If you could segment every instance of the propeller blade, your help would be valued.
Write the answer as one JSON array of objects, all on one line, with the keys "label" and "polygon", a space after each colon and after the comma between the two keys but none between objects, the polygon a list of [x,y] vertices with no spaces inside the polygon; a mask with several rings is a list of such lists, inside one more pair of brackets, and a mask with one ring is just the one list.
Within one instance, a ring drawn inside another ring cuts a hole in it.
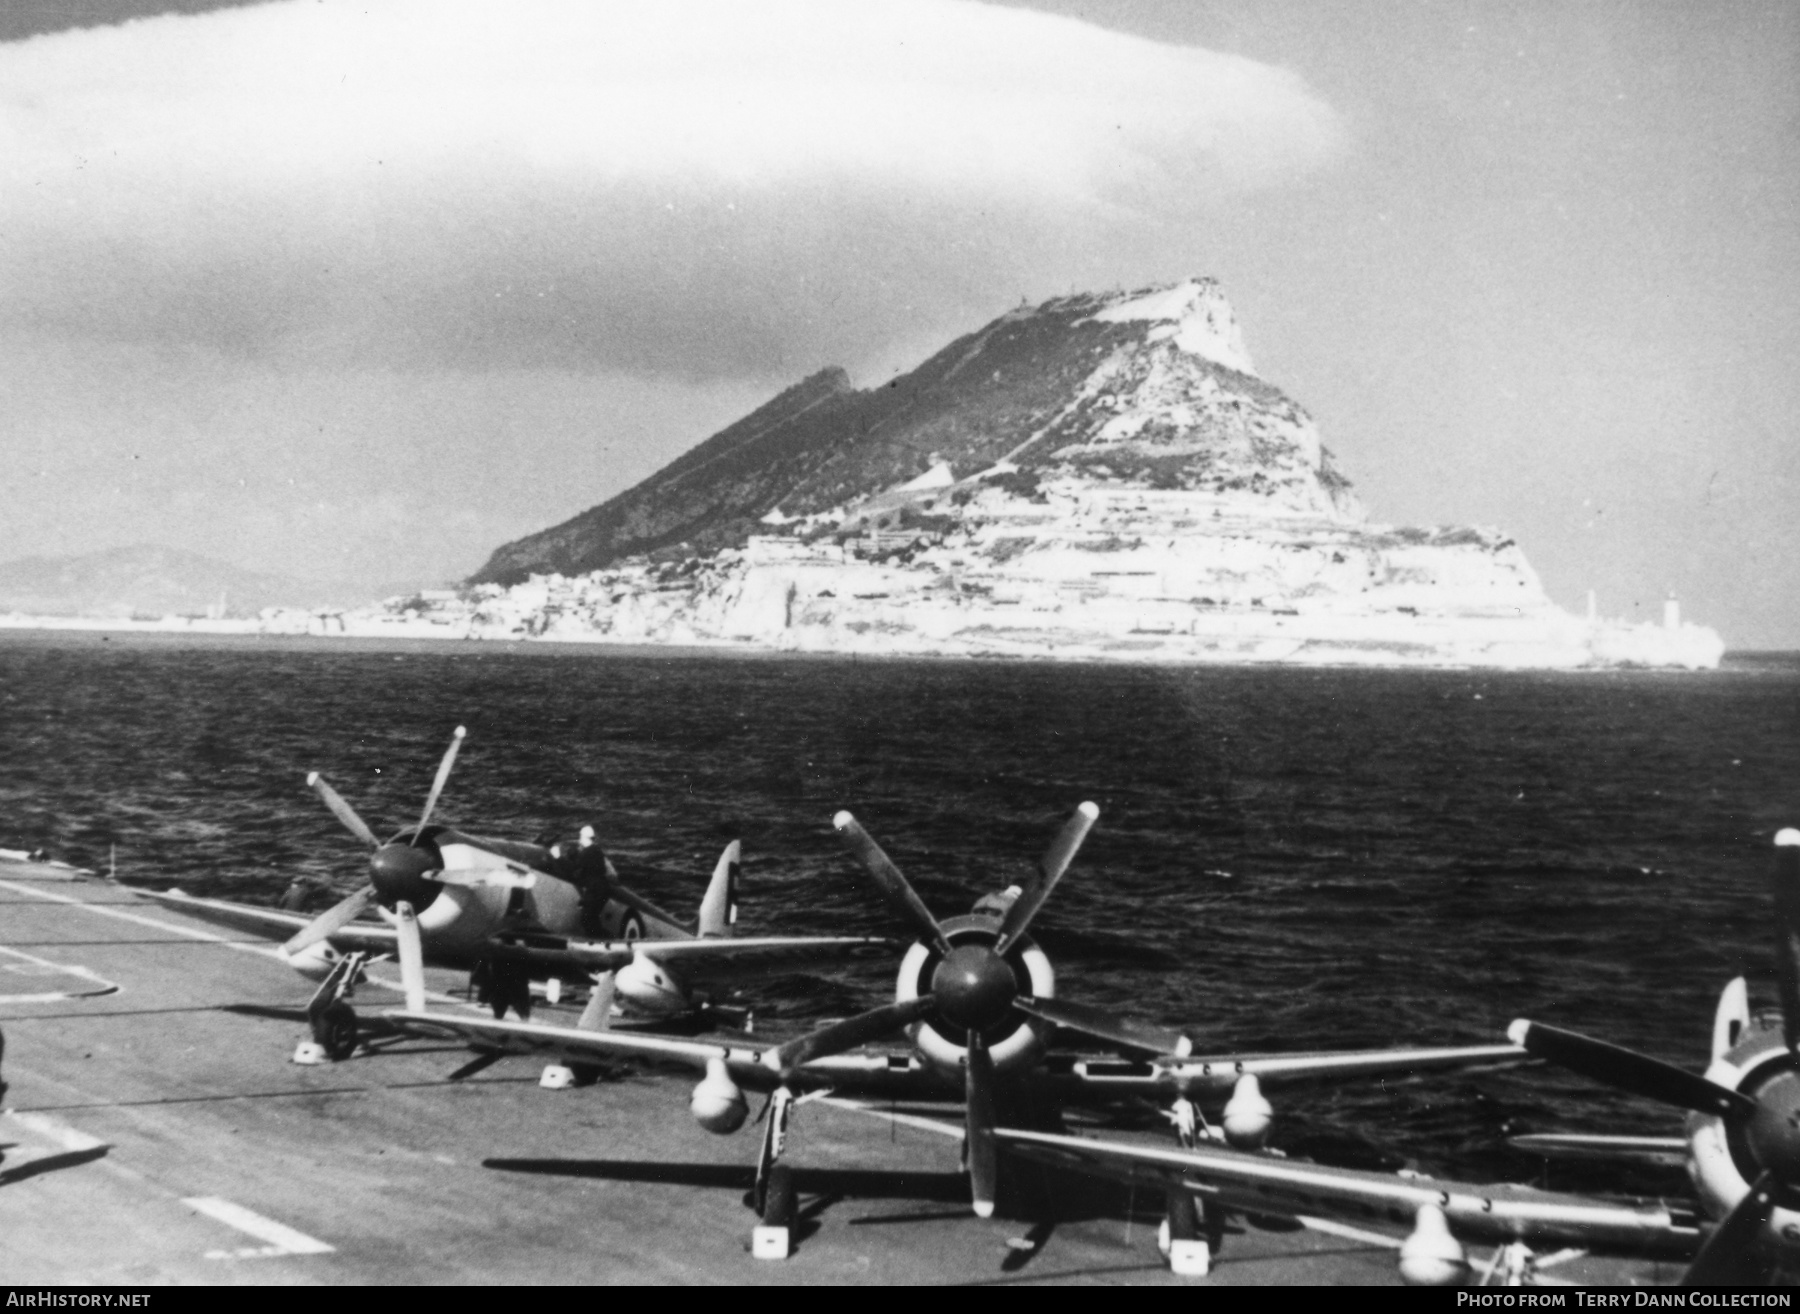
[{"label": "propeller blade", "polygon": [[441,884],[469,888],[531,889],[535,887],[537,874],[529,870],[523,874],[518,874],[504,868],[491,867],[469,869],[443,870],[432,873],[429,879]]},{"label": "propeller blade", "polygon": [[785,1076],[806,1062],[839,1053],[876,1040],[919,1019],[934,1005],[932,996],[926,995],[915,999],[888,1005],[830,1024],[780,1046],[765,1057],[767,1064]]},{"label": "propeller blade", "polygon": [[1615,1088],[1701,1113],[1730,1118],[1746,1118],[1757,1110],[1756,1102],[1745,1095],[1657,1059],[1576,1033],[1518,1018],[1508,1030],[1508,1037],[1534,1055]]},{"label": "propeller blade", "polygon": [[1782,1007],[1784,1039],[1791,1052],[1800,1052],[1800,830],[1785,827],[1775,835],[1774,892],[1777,915],[1777,958],[1779,989]]},{"label": "propeller blade", "polygon": [[307,783],[346,828],[373,849],[380,847],[380,841],[371,829],[347,802],[316,771],[307,775]]},{"label": "propeller blade", "polygon": [[395,906],[398,955],[407,1010],[415,1013],[424,1012],[427,1003],[423,966],[422,944],[419,925],[411,903],[401,899]]},{"label": "propeller blade", "polygon": [[994,1071],[992,1059],[980,1031],[970,1030],[968,1034],[968,1055],[965,1073],[966,1106],[965,1151],[970,1179],[973,1211],[980,1217],[991,1217],[995,1208],[998,1180],[998,1160],[995,1136]]},{"label": "propeller blade", "polygon": [[1011,905],[1002,923],[994,950],[1002,955],[1020,937],[1068,868],[1099,815],[1098,807],[1092,802],[1082,802],[1040,860],[1038,879],[1030,884]]},{"label": "propeller blade", "polygon": [[452,741],[439,766],[413,838],[413,843],[416,844],[435,807],[437,801],[448,779],[466,732],[465,727],[459,725],[455,728]]},{"label": "propeller blade", "polygon": [[1773,1175],[1765,1173],[1751,1187],[1749,1191],[1718,1225],[1704,1243],[1680,1281],[1682,1286],[1739,1285],[1756,1280],[1760,1275],[1746,1275],[1746,1267],[1761,1229],[1766,1225],[1775,1206],[1776,1183]]},{"label": "propeller blade", "polygon": [[1062,1000],[1021,997],[1014,1000],[1014,1007],[1027,1015],[1062,1028],[1076,1031],[1122,1049],[1154,1055],[1184,1058],[1192,1053],[1192,1040],[1179,1033],[1137,1024],[1121,1019],[1116,1012]]},{"label": "propeller blade", "polygon": [[948,954],[950,947],[934,917],[897,867],[848,811],[840,811],[832,821],[848,848],[897,910],[918,929],[922,937],[932,943],[941,953]]},{"label": "propeller blade", "polygon": [[292,955],[328,937],[358,917],[375,899],[376,891],[373,885],[366,885],[321,914],[282,945],[283,952]]}]

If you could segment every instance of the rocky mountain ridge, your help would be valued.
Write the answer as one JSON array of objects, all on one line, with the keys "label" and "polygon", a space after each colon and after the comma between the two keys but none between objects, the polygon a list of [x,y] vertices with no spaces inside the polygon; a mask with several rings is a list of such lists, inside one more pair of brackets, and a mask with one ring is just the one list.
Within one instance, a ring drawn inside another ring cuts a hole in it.
[{"label": "rocky mountain ridge", "polygon": [[1192,491],[1286,493],[1296,506],[1355,515],[1354,503],[1304,411],[1255,374],[1230,306],[1212,279],[1137,293],[1069,296],[1011,313],[953,342],[911,372],[879,388],[857,391],[841,369],[821,370],[626,492],[560,525],[501,547],[469,583],[514,584],[536,573],[580,574],[637,555],[679,551],[685,556],[744,546],[771,512],[801,518],[891,488],[942,464],[961,479],[1003,463],[1037,476],[1075,470],[1099,481]]},{"label": "rocky mountain ridge", "polygon": [[824,371],[794,386],[629,491],[565,523],[502,547],[458,596],[393,604],[379,615],[340,619],[347,632],[427,632],[608,642],[744,645],[799,650],[1151,660],[1566,667],[1618,664],[1715,666],[1724,647],[1716,634],[1670,616],[1660,628],[1578,618],[1553,605],[1515,542],[1494,529],[1371,526],[1304,409],[1257,374],[1228,301],[1210,278],[1163,287],[1065,297],[1007,313],[882,388],[856,391],[841,371]]}]

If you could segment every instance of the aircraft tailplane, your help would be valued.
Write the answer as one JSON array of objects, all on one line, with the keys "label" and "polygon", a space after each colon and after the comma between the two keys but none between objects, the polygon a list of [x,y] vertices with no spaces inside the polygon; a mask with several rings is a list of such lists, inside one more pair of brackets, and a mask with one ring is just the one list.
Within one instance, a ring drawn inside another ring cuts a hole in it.
[{"label": "aircraft tailplane", "polygon": [[729,937],[737,918],[737,884],[740,868],[741,842],[735,840],[726,846],[719,859],[700,907],[698,919],[698,933],[701,938]]}]

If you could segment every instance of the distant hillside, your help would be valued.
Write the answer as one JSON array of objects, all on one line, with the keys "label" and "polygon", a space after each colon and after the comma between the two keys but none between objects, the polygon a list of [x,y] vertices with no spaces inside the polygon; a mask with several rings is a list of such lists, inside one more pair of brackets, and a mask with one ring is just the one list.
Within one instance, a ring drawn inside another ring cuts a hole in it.
[{"label": "distant hillside", "polygon": [[[632,556],[676,548],[688,557],[743,545],[771,510],[790,517],[813,514],[914,478],[941,460],[961,479],[1006,460],[1029,474],[1067,465],[1074,446],[1093,449],[1073,459],[1099,478],[1140,479],[1161,488],[1197,488],[1255,472],[1274,448],[1258,430],[1264,419],[1281,431],[1311,423],[1278,389],[1256,376],[1229,306],[1211,280],[1197,280],[1145,294],[1077,295],[1014,311],[953,342],[910,373],[876,389],[855,390],[842,369],[828,369],[796,385],[626,492],[559,525],[500,547],[470,582],[513,585],[533,574],[582,574]],[[1100,390],[1098,375],[1145,373],[1129,383],[1151,395],[1166,388],[1167,362],[1141,353],[1147,321],[1163,325],[1161,343],[1180,354],[1183,385],[1202,399],[1180,423],[1158,414],[1134,443],[1093,446],[1096,433],[1121,416],[1107,409],[1122,379]],[[1314,440],[1294,478],[1347,499],[1348,488]],[[1203,415],[1209,432],[1204,445],[1172,440]]]},{"label": "distant hillside", "polygon": [[223,600],[225,616],[252,617],[267,606],[351,605],[368,600],[371,593],[348,586],[324,584],[242,569],[202,555],[154,545],[138,545],[73,556],[31,556],[0,563],[0,611],[50,616],[105,616],[204,614]]}]

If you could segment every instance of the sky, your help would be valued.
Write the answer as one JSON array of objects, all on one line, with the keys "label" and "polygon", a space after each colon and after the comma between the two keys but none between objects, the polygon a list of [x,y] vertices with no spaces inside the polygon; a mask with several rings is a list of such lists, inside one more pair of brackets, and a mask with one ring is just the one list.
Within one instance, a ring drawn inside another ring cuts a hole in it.
[{"label": "sky", "polygon": [[976,4],[958,0],[672,0],[649,7],[569,0],[14,1],[0,13],[0,560],[154,541],[281,573],[376,585],[466,576],[498,545],[600,503],[808,372],[837,363],[867,386],[1025,300],[1209,274],[1224,282],[1260,371],[1307,407],[1377,521],[1498,525],[1515,536],[1559,603],[1654,618],[1670,590],[1735,648],[1800,647],[1800,434],[1800,8],[1784,1],[1706,5],[1157,0]]}]

